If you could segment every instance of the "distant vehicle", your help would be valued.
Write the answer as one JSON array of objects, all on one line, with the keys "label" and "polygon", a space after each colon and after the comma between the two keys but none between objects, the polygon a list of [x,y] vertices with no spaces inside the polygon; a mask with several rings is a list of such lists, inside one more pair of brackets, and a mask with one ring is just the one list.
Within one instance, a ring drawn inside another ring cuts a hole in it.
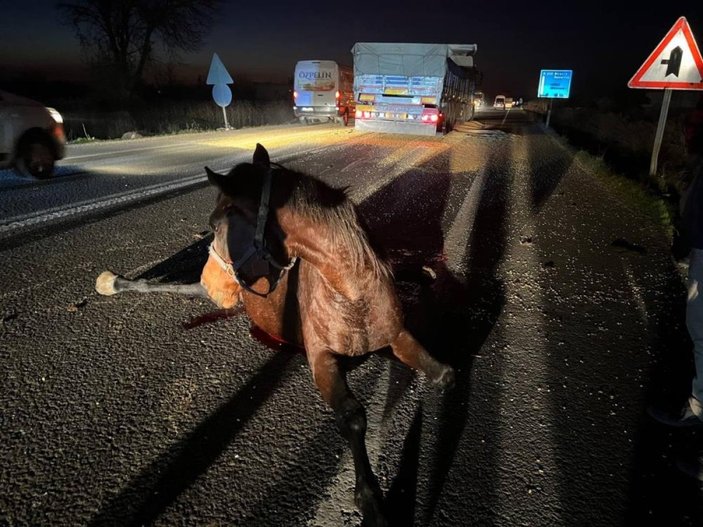
[{"label": "distant vehicle", "polygon": [[478,109],[482,107],[485,103],[485,97],[484,93],[480,91],[476,91],[474,94],[473,104],[474,102],[474,108]]},{"label": "distant vehicle", "polygon": [[494,100],[494,108],[499,109],[505,109],[506,105],[506,97],[503,95],[497,95]]},{"label": "distant vehicle", "polygon": [[63,158],[65,153],[65,137],[62,117],[59,112],[36,101],[0,90],[0,168],[14,167],[24,175],[40,178],[50,178],[53,174],[55,161]]},{"label": "distant vehicle", "polygon": [[509,97],[505,97],[504,106],[505,104],[505,109],[510,109],[514,106],[514,102],[513,98]]},{"label": "distant vehicle", "polygon": [[303,60],[296,64],[294,75],[294,115],[302,123],[309,123],[330,121],[341,122],[346,126],[355,109],[353,93],[353,70],[347,66],[342,66],[331,60]]},{"label": "distant vehicle", "polygon": [[477,44],[370,43],[358,42],[351,48],[354,59],[354,92],[356,104],[355,127],[363,130],[421,135],[434,135],[439,131],[450,131],[458,121],[472,120],[474,112],[473,97],[480,74],[474,65],[474,56],[477,50]]}]

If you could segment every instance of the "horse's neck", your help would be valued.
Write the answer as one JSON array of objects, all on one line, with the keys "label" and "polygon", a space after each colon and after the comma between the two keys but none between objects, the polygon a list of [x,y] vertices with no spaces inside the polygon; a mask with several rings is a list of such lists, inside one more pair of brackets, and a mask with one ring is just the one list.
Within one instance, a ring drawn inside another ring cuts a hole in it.
[{"label": "horse's neck", "polygon": [[339,251],[333,239],[333,234],[330,227],[312,222],[311,220],[289,212],[278,215],[282,225],[290,225],[285,229],[286,233],[285,245],[290,257],[298,257],[314,267],[320,274],[331,288],[350,299],[357,298],[358,292],[354,280],[350,280],[350,276],[358,275],[358,269],[354,268],[352,259],[343,251]]}]

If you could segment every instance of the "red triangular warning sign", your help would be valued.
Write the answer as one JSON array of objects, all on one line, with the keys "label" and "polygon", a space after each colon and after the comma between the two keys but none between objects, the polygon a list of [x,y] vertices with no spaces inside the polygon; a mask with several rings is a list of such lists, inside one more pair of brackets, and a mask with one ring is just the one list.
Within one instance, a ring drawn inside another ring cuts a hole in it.
[{"label": "red triangular warning sign", "polygon": [[694,90],[703,90],[703,59],[689,25],[685,17],[680,17],[663,39],[627,84],[629,88]]}]

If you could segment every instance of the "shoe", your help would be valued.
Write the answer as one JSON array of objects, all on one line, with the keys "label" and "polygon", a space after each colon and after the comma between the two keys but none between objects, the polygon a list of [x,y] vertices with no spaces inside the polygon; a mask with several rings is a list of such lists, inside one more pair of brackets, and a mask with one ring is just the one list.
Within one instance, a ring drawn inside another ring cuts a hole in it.
[{"label": "shoe", "polygon": [[703,429],[703,420],[694,414],[688,401],[678,413],[672,413],[657,407],[652,406],[648,407],[647,411],[651,418],[662,424],[672,427],[694,429]]},{"label": "shoe", "polygon": [[679,471],[688,476],[703,482],[703,455],[698,455],[700,456],[690,459],[681,458],[676,460],[676,465]]}]

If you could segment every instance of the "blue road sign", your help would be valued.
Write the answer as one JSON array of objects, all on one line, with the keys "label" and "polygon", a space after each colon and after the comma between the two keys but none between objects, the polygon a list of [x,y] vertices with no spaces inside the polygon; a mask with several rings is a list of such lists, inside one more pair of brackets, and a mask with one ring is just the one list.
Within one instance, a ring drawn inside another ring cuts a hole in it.
[{"label": "blue road sign", "polygon": [[206,84],[210,85],[229,84],[233,83],[233,79],[229,74],[217,53],[214,53],[206,82]]},{"label": "blue road sign", "polygon": [[541,70],[538,92],[538,97],[543,98],[568,98],[569,94],[572,77],[572,70]]},{"label": "blue road sign", "polygon": [[224,84],[217,84],[213,86],[212,92],[213,98],[216,104],[224,108],[230,104],[232,100],[232,94],[231,90],[228,85]]}]

